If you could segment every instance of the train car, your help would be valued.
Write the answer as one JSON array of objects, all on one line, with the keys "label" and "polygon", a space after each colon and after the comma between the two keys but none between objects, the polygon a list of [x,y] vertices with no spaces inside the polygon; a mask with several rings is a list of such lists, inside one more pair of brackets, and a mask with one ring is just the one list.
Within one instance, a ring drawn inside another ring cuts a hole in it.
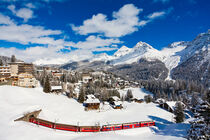
[{"label": "train car", "polygon": [[133,125],[134,128],[138,128],[141,127],[140,123],[138,122],[134,122]]},{"label": "train car", "polygon": [[109,125],[103,125],[101,129],[101,131],[112,131],[124,129],[122,128],[122,124],[111,124]]},{"label": "train car", "polygon": [[99,132],[100,130],[100,126],[79,126],[79,132]]},{"label": "train car", "polygon": [[149,126],[155,126],[155,122],[154,121],[150,121],[152,122],[149,122]]},{"label": "train car", "polygon": [[51,122],[44,120],[36,118],[30,118],[29,121],[38,125],[41,125],[49,128],[53,128],[54,126],[55,125]]},{"label": "train car", "polygon": [[134,123],[123,123],[122,126],[123,129],[130,129],[134,127]]},{"label": "train car", "polygon": [[54,129],[62,130],[69,131],[78,132],[79,131],[79,127],[73,125],[69,125],[61,124],[56,123],[54,126]]},{"label": "train car", "polygon": [[154,126],[155,124],[155,122],[153,121],[144,121],[140,122],[140,124],[141,127]]}]

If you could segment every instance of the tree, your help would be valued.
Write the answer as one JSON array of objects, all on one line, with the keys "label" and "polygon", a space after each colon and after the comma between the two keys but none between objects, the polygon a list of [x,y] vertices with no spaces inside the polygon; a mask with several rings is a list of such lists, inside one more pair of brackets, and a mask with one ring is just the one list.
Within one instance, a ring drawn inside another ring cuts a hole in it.
[{"label": "tree", "polygon": [[146,95],[144,96],[144,100],[147,104],[148,103],[152,102],[152,98],[151,95]]},{"label": "tree", "polygon": [[85,99],[85,93],[83,85],[80,89],[78,100],[78,102],[83,103]]},{"label": "tree", "polygon": [[182,104],[180,103],[182,102],[177,102],[176,105],[174,112],[175,116],[175,119],[176,123],[180,123],[184,121],[185,117]]},{"label": "tree", "polygon": [[48,76],[47,75],[44,83],[43,91],[46,93],[50,93],[51,91],[50,81]]},{"label": "tree", "polygon": [[3,66],[3,62],[0,58],[0,66]]},{"label": "tree", "polygon": [[12,55],[11,58],[11,62],[16,62],[16,59],[15,55]]},{"label": "tree", "polygon": [[126,101],[130,101],[133,97],[132,91],[129,89],[128,88],[126,95],[125,94],[125,99]]}]

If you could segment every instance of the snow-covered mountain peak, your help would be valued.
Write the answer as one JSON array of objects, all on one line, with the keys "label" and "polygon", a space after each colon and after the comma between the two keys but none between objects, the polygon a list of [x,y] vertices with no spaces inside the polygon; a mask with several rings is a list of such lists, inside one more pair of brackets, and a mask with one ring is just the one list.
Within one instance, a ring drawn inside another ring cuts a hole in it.
[{"label": "snow-covered mountain peak", "polygon": [[90,60],[90,62],[97,61],[107,61],[112,59],[114,57],[112,56],[111,56],[105,53],[99,53],[101,54],[97,54],[93,56]]},{"label": "snow-covered mountain peak", "polygon": [[139,41],[141,42],[139,42],[135,45],[133,49],[136,49],[134,50],[139,49],[148,49],[146,50],[151,49],[155,49],[153,47],[145,42]]},{"label": "snow-covered mountain peak", "polygon": [[114,53],[115,58],[116,57],[119,57],[125,55],[131,51],[131,49],[125,46],[123,46],[119,49],[118,50],[118,51]]},{"label": "snow-covered mountain peak", "polygon": [[167,48],[175,48],[184,44],[186,42],[182,41],[177,41],[179,42],[174,42],[168,45]]}]

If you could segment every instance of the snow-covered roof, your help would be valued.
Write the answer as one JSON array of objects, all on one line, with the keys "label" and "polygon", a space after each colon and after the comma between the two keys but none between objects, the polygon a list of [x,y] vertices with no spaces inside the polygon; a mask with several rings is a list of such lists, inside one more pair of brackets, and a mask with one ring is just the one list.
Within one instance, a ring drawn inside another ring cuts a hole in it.
[{"label": "snow-covered roof", "polygon": [[88,95],[86,95],[87,99],[83,102],[86,103],[100,103],[99,99],[97,98],[92,94]]},{"label": "snow-covered roof", "polygon": [[170,108],[174,110],[176,103],[175,101],[168,101],[166,102]]},{"label": "snow-covered roof", "polygon": [[156,102],[161,103],[165,103],[166,101],[166,100],[162,98],[158,98],[156,101]]},{"label": "snow-covered roof", "polygon": [[62,86],[51,86],[51,90],[58,90],[62,89]]},{"label": "snow-covered roof", "polygon": [[121,99],[119,97],[115,96],[114,96],[111,98],[115,101],[119,101]]},{"label": "snow-covered roof", "polygon": [[118,106],[122,105],[122,101],[114,101],[114,105],[117,106]]}]

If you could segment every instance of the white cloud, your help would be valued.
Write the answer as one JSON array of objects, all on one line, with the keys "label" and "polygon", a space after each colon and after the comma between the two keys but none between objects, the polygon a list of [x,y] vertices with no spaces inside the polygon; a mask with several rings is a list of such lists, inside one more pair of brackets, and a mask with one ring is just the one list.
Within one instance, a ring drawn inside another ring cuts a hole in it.
[{"label": "white cloud", "polygon": [[0,25],[3,24],[7,25],[12,24],[13,24],[13,21],[10,19],[11,18],[0,13]]},{"label": "white cloud", "polygon": [[32,9],[36,8],[36,6],[32,3],[28,3],[24,5],[27,6],[25,7]]},{"label": "white cloud", "polygon": [[18,10],[16,10],[15,5],[10,5],[9,4],[8,9],[12,11],[12,13],[16,15],[16,16],[24,19],[24,22],[26,22],[30,19],[33,18],[33,11],[31,9],[27,8],[22,8]]},{"label": "white cloud", "polygon": [[122,43],[119,39],[103,39],[100,37],[92,36],[92,35],[88,37],[87,37],[85,41],[80,41],[76,43],[70,42],[72,43],[66,44],[66,45],[85,50],[97,51],[101,50],[102,51],[106,51],[110,50],[117,49],[116,47],[112,47],[112,45]]},{"label": "white cloud", "polygon": [[155,12],[149,15],[148,16],[149,19],[153,19],[164,16],[166,13],[165,11],[160,11],[162,12]]},{"label": "white cloud", "polygon": [[13,23],[13,24],[8,25],[4,25],[0,26],[0,40],[3,40],[11,42],[16,42],[22,44],[30,44],[34,43],[39,44],[51,44],[58,45],[63,44],[64,41],[62,40],[56,40],[52,37],[48,37],[51,35],[60,35],[62,32],[58,30],[55,30],[45,29],[41,26],[34,26],[25,24],[21,25],[17,25]]},{"label": "white cloud", "polygon": [[126,4],[128,5],[124,5],[119,11],[115,12],[113,12],[113,20],[108,20],[106,15],[102,14],[93,15],[91,19],[88,19],[83,22],[83,25],[77,27],[73,25],[72,24],[72,29],[78,33],[82,35],[86,35],[92,33],[102,33],[107,37],[119,37],[124,36],[128,34],[130,34],[138,30],[139,22],[138,14],[143,10],[141,9],[139,9],[132,4]]}]

